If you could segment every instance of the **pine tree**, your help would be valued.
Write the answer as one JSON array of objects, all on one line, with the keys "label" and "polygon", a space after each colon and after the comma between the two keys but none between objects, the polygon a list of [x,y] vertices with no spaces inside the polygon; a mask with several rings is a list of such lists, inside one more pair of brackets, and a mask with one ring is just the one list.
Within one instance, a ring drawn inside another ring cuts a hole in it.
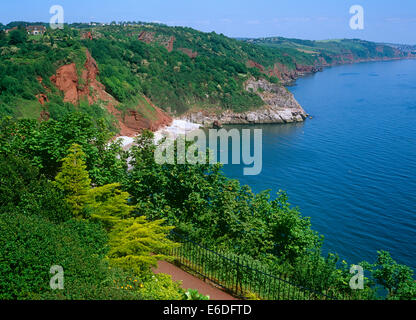
[{"label": "pine tree", "polygon": [[110,239],[109,244],[111,248],[108,256],[112,264],[127,270],[131,270],[138,274],[149,272],[152,266],[156,266],[158,261],[171,259],[168,255],[169,250],[178,247],[179,245],[168,239],[167,235],[174,227],[163,226],[164,220],[153,221],[149,222],[143,215],[142,217],[120,220],[110,233]]},{"label": "pine tree", "polygon": [[91,188],[91,182],[85,163],[85,154],[82,150],[81,146],[77,144],[73,144],[69,149],[67,157],[62,160],[63,164],[61,170],[55,178],[55,183],[58,188],[64,192],[67,202],[71,208],[75,217],[82,217],[84,210],[89,203],[91,203],[89,192]]},{"label": "pine tree", "polygon": [[89,193],[91,201],[89,207],[91,210],[91,218],[101,221],[111,228],[122,219],[130,217],[132,210],[133,212],[134,207],[128,205],[129,193],[119,190],[121,184],[111,184],[91,189]]},{"label": "pine tree", "polygon": [[128,205],[129,193],[121,191],[118,183],[95,188],[91,188],[91,181],[84,160],[85,156],[80,145],[74,144],[69,150],[67,157],[63,159],[62,169],[55,179],[55,185],[65,193],[67,201],[76,217],[81,218],[85,217],[85,212],[89,212],[89,217],[104,223],[108,228],[110,250],[108,257],[111,263],[126,270],[135,272],[139,274],[150,271],[151,266],[155,266],[159,260],[169,260],[168,250],[179,246],[166,237],[169,232],[174,227],[163,226],[165,220],[147,221],[146,217],[132,217],[133,206]]}]

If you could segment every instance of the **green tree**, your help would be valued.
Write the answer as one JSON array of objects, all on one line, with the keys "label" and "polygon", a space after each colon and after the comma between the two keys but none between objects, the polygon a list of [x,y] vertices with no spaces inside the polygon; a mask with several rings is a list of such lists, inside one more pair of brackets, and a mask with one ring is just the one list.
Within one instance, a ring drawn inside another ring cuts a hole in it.
[{"label": "green tree", "polygon": [[146,273],[150,272],[150,266],[156,266],[158,261],[170,259],[167,253],[178,245],[167,238],[168,232],[174,228],[163,225],[164,221],[160,220],[150,222],[143,217],[124,219],[119,221],[110,233],[110,239],[109,244],[111,248],[108,256],[112,265],[120,267],[124,269],[131,270],[138,274]]},{"label": "green tree", "polygon": [[39,168],[40,172],[50,179],[54,179],[62,166],[62,159],[66,157],[68,150],[73,144],[79,144],[86,155],[85,160],[90,177],[93,183],[99,186],[111,183],[123,182],[127,175],[127,163],[128,153],[122,149],[120,142],[109,142],[112,135],[103,121],[93,120],[90,116],[77,112],[70,112],[57,121],[53,120],[42,122],[27,119],[15,120],[9,117],[5,117],[0,120],[0,153],[14,154],[27,159],[35,166]]},{"label": "green tree", "polygon": [[49,181],[39,174],[39,170],[31,165],[26,159],[22,159],[13,155],[5,154],[7,155],[0,154],[0,214],[5,213],[18,211],[23,213],[28,216],[35,215],[43,216],[53,222],[63,222],[69,220],[72,216],[70,211],[66,203],[63,193],[59,190]]},{"label": "green tree", "polygon": [[88,292],[78,288],[91,288],[91,292],[106,280],[108,267],[103,259],[106,252],[105,246],[107,239],[105,231],[101,229],[99,225],[82,221],[70,221],[60,224],[56,224],[43,217],[35,216],[28,216],[16,211],[0,215],[0,299],[32,299],[35,295],[52,294],[49,286],[50,276],[49,271],[52,266],[59,265],[64,268],[65,276],[65,291],[62,295],[75,299],[87,298]]},{"label": "green tree", "polygon": [[360,263],[364,268],[370,271],[372,277],[376,282],[378,284],[384,287],[388,292],[388,299],[395,300],[416,300],[416,282],[413,278],[413,270],[407,266],[398,264],[387,251],[379,251],[377,259],[373,265],[366,262]]},{"label": "green tree", "polygon": [[91,201],[89,205],[89,210],[91,213],[91,218],[105,223],[110,228],[112,227],[122,219],[130,217],[130,216],[135,207],[128,205],[129,194],[120,190],[120,184],[111,184],[91,189],[88,193]]},{"label": "green tree", "polygon": [[10,32],[10,36],[9,43],[11,45],[16,45],[24,43],[27,41],[28,35],[25,29],[20,27],[19,28]]},{"label": "green tree", "polygon": [[4,43],[3,42],[6,38],[6,34],[4,30],[0,30],[0,43]]},{"label": "green tree", "polygon": [[66,194],[66,200],[73,212],[75,217],[87,217],[105,223],[108,229],[110,240],[109,244],[111,248],[108,256],[114,265],[139,274],[150,271],[150,267],[156,265],[157,261],[168,257],[165,253],[171,248],[177,246],[167,238],[168,232],[174,227],[163,226],[164,220],[148,222],[145,217],[131,217],[134,207],[128,205],[129,194],[120,190],[120,184],[107,185],[100,187],[92,188],[84,160],[85,156],[80,145],[74,144],[69,150],[67,157],[63,159],[62,171],[56,176],[56,185]]},{"label": "green tree", "polygon": [[91,202],[89,192],[91,185],[91,181],[89,177],[88,171],[86,171],[85,158],[85,154],[82,150],[81,145],[75,144],[71,146],[68,152],[68,156],[62,160],[62,168],[60,173],[56,177],[55,182],[57,187],[64,192],[68,205],[70,206],[74,216],[80,218],[85,214],[85,207]]}]

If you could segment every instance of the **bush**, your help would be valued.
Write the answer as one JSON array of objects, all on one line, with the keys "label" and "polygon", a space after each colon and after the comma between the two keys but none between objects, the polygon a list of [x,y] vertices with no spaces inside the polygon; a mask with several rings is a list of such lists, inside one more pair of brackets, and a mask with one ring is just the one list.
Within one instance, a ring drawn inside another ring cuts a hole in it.
[{"label": "bush", "polygon": [[10,34],[9,44],[11,45],[15,45],[22,44],[26,42],[28,37],[26,30],[23,28],[18,28],[18,29],[11,31]]},{"label": "bush", "polygon": [[65,291],[61,292],[65,297],[73,299],[81,299],[86,298],[83,291],[78,289],[79,285],[93,287],[99,287],[106,279],[108,272],[107,264],[103,260],[106,250],[107,235],[99,225],[80,221],[70,221],[57,225],[42,217],[32,216],[26,216],[19,212],[3,213],[0,218],[0,299],[29,299],[34,295],[52,293],[49,284],[51,276],[49,272],[52,266],[59,265],[63,267],[64,271]]},{"label": "bush", "polygon": [[38,215],[47,218],[53,222],[63,222],[71,218],[71,214],[64,200],[63,194],[44,178],[40,176],[38,169],[30,165],[29,161],[10,155],[0,155],[0,214],[3,213],[18,211],[28,216],[33,215]]},{"label": "bush", "polygon": [[180,283],[172,281],[171,276],[163,274],[158,274],[153,276],[147,281],[143,284],[143,288],[139,292],[139,296],[141,300],[184,300],[185,296],[185,292],[180,288]]}]

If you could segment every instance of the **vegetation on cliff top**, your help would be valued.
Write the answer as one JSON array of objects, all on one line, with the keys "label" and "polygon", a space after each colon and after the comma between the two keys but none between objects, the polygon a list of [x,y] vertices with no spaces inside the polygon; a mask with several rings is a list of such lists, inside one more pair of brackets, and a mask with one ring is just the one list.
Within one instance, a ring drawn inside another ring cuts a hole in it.
[{"label": "vegetation on cliff top", "polygon": [[[123,111],[142,108],[136,102],[145,95],[157,106],[168,112],[180,114],[192,109],[229,109],[239,112],[260,107],[264,103],[258,95],[245,91],[243,83],[251,76],[262,77],[274,82],[284,79],[287,75],[296,76],[297,69],[301,70],[344,61],[351,55],[354,59],[385,58],[405,55],[392,47],[358,40],[322,41],[317,42],[283,38],[239,40],[229,38],[221,34],[200,32],[190,28],[150,24],[99,26],[92,27],[80,24],[66,26],[64,30],[47,30],[45,35],[28,37],[21,23],[13,23],[5,27],[21,26],[7,34],[0,32],[0,114],[21,118],[39,118],[42,110],[55,120],[67,113],[79,110],[92,116],[105,118],[108,125],[115,119],[98,103],[75,106],[63,101],[63,95],[50,80],[58,68],[74,62],[80,75],[85,64],[85,47],[89,50],[96,61],[100,72],[98,80],[105,85],[105,90],[121,103],[116,107]],[[39,100],[39,94],[47,97],[42,105]],[[140,114],[146,117],[146,110]]]},{"label": "vegetation on cliff top", "polygon": [[295,51],[302,52],[312,57],[326,59],[321,61],[322,64],[342,63],[344,59],[354,59],[350,61],[365,59],[389,58],[405,56],[405,54],[390,46],[362,40],[358,39],[344,39],[334,40],[314,41],[308,40],[290,39],[279,37],[271,37],[273,38],[249,39],[245,39],[246,42],[263,46],[270,48],[279,48],[285,50],[291,49]]}]

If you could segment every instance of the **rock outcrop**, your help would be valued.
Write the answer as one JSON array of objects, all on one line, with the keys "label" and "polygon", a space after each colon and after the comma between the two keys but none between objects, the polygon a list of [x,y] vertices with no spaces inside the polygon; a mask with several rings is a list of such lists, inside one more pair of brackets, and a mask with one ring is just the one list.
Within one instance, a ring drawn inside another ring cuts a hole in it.
[{"label": "rock outcrop", "polygon": [[43,105],[47,102],[49,102],[49,101],[48,97],[44,94],[40,94],[36,95],[36,97],[37,98],[39,103],[42,105]]},{"label": "rock outcrop", "polygon": [[186,48],[179,48],[178,51],[180,51],[184,53],[190,57],[191,59],[195,59],[198,55],[198,52],[194,52],[193,50]]},{"label": "rock outcrop", "polygon": [[265,67],[262,65],[252,60],[248,60],[247,62],[247,66],[250,68],[257,68],[260,72],[264,72],[265,71]]},{"label": "rock outcrop", "polygon": [[92,40],[93,40],[93,36],[91,31],[87,31],[89,32],[86,32],[81,35],[81,39]]},{"label": "rock outcrop", "polygon": [[[308,74],[313,74],[321,71],[325,68],[340,65],[367,62],[398,60],[405,58],[414,58],[415,56],[410,52],[404,56],[400,50],[393,48],[393,56],[385,56],[369,58],[358,58],[351,52],[347,51],[341,54],[332,56],[325,58],[322,56],[316,56],[315,60],[313,65],[306,65],[298,64],[295,59],[291,58],[295,66],[294,68],[288,68],[287,66],[280,63],[276,63],[272,66],[266,67],[254,61],[250,60],[247,61],[247,66],[251,68],[256,68],[261,72],[268,75],[277,77],[282,85],[291,85],[295,80]],[[376,51],[381,54],[385,51],[382,46],[376,47]],[[288,54],[284,54],[285,56],[289,56]]]},{"label": "rock outcrop", "polygon": [[120,103],[106,91],[104,85],[97,80],[97,76],[99,73],[99,69],[95,60],[87,49],[86,54],[86,62],[79,78],[77,69],[74,63],[60,67],[50,80],[54,83],[57,88],[63,92],[64,96],[64,102],[69,102],[78,106],[80,99],[86,99],[90,105],[97,103],[102,103],[108,111],[111,114],[117,119],[121,136],[134,136],[144,129],[155,131],[171,123],[172,119],[164,112],[159,108],[152,104],[150,100],[145,97],[148,104],[153,110],[150,118],[143,117],[139,111],[147,106],[138,106],[133,110],[128,110],[125,112],[120,111],[116,106]]},{"label": "rock outcrop", "polygon": [[149,44],[153,42],[155,34],[155,32],[151,32],[143,31],[139,34],[138,39],[138,40],[146,43]]},{"label": "rock outcrop", "polygon": [[50,78],[51,82],[55,84],[56,87],[64,93],[64,102],[69,102],[75,104],[79,103],[78,86],[78,78],[77,71],[75,63],[70,64],[62,66],[57,71],[55,75]]},{"label": "rock outcrop", "polygon": [[181,119],[201,124],[207,127],[212,127],[214,123],[229,124],[257,124],[284,123],[303,122],[308,116],[290,92],[284,87],[280,85],[271,83],[263,79],[257,80],[252,78],[245,83],[245,89],[256,93],[261,97],[265,104],[265,106],[259,109],[242,113],[236,113],[230,110],[215,112],[204,111],[190,112],[181,117]]}]

